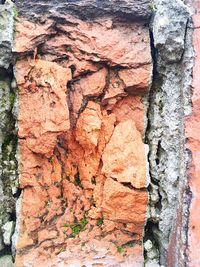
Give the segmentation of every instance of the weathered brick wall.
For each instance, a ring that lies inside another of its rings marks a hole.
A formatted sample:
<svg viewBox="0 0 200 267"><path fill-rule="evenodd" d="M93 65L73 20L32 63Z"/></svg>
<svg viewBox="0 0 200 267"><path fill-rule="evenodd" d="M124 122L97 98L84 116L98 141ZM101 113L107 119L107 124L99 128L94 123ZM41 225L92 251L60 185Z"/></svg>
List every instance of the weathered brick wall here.
<svg viewBox="0 0 200 267"><path fill-rule="evenodd" d="M93 17L89 12L86 19L63 13L48 14L38 3L38 15L33 7L34 22L31 21L28 5L19 6L20 15L15 25L16 31L13 51L16 56L15 74L18 86L19 98L18 130L20 153L20 186L21 190L20 228L16 248L16 266L73 266L94 266L100 264L107 266L129 266L133 261L137 267L144 263L142 242L148 202L147 187L149 183L147 156L148 149L144 144L145 124L145 110L143 99L151 86L152 66L149 32L143 17L138 18L140 9L138 5L127 2L127 11L137 15L131 21L124 10L120 17L114 5L108 6L112 16L106 13ZM87 14L88 7L86 4L85 9ZM147 6L148 13L151 7Z"/></svg>
<svg viewBox="0 0 200 267"><path fill-rule="evenodd" d="M199 110L198 106L199 68L199 19L200 5L198 0L122 0L96 1L92 0L42 1L7 1L0 3L0 176L0 266L13 266L12 259L16 267L55 266L87 267L91 266L176 267L200 267L199 253L200 248L199 225L199 149Z"/></svg>

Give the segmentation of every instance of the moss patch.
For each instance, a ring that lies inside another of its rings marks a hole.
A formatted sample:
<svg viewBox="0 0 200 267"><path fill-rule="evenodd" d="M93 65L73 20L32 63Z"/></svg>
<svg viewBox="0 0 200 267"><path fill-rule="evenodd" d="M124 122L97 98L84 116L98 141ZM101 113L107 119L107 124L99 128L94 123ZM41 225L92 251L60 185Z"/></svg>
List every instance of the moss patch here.
<svg viewBox="0 0 200 267"><path fill-rule="evenodd" d="M123 251L123 247L121 246L117 246L117 251L118 253L122 253Z"/></svg>
<svg viewBox="0 0 200 267"><path fill-rule="evenodd" d="M103 218L98 218L96 224L98 225L96 226L101 226L103 223Z"/></svg>
<svg viewBox="0 0 200 267"><path fill-rule="evenodd" d="M68 224L66 223L62 226L65 227L70 227L72 231L72 237L74 237L78 235L81 231L84 231L87 224L87 219L86 214L81 220L80 222L74 222L74 224Z"/></svg>

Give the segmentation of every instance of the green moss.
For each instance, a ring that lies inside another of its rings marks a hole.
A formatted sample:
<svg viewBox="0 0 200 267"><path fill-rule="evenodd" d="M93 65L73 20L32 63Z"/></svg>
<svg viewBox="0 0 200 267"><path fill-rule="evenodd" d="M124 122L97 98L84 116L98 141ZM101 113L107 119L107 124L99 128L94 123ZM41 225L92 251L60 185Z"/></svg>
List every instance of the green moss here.
<svg viewBox="0 0 200 267"><path fill-rule="evenodd" d="M72 234L75 236L79 234L81 230L81 226L79 225L74 225L70 226L70 227L72 231Z"/></svg>
<svg viewBox="0 0 200 267"><path fill-rule="evenodd" d="M86 214L81 220L80 222L74 222L74 224L70 224L72 225L66 223L66 224L63 225L63 227L70 227L72 231L72 237L74 237L80 233L82 231L84 231L87 224L87 219Z"/></svg>
<svg viewBox="0 0 200 267"><path fill-rule="evenodd" d="M14 18L17 18L19 15L18 11L15 5L14 8Z"/></svg>
<svg viewBox="0 0 200 267"><path fill-rule="evenodd" d="M86 216L84 216L80 223L83 229L84 227L85 229L85 227L87 224L87 220Z"/></svg>
<svg viewBox="0 0 200 267"><path fill-rule="evenodd" d="M16 94L14 93L10 93L10 103L13 108L15 102L16 96Z"/></svg>
<svg viewBox="0 0 200 267"><path fill-rule="evenodd" d="M122 253L123 251L123 247L121 246L117 246L117 251L118 253Z"/></svg>
<svg viewBox="0 0 200 267"><path fill-rule="evenodd" d="M101 226L103 223L103 218L98 218L96 224L98 225L96 226Z"/></svg>
<svg viewBox="0 0 200 267"><path fill-rule="evenodd" d="M72 49L69 45L66 49L66 51L72 53Z"/></svg>

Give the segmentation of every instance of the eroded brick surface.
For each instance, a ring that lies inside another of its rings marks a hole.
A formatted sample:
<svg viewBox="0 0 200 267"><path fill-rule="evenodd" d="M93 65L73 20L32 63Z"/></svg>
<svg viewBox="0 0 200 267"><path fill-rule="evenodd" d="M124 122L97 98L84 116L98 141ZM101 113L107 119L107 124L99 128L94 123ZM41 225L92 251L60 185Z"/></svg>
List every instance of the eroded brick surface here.
<svg viewBox="0 0 200 267"><path fill-rule="evenodd" d="M200 244L199 242L200 238L200 223L199 225L200 217L200 205L199 207L200 199L200 182L199 178L200 174L200 155L199 151L200 141L200 129L199 125L200 111L199 107L200 101L200 77L199 73L200 67L199 65L200 61L200 45L199 47L200 39L200 28L199 30L200 22L199 24L200 14L199 16L200 8L199 1L194 1L195 14L193 16L194 27L193 38L193 44L195 52L195 61L193 71L193 84L192 82L193 89L192 104L193 110L191 116L188 117L186 121L186 127L187 147L191 152L192 159L190 163L189 174L189 183L192 196L191 201L189 212L188 242L188 267L196 267L200 266L200 256L199 258Z"/></svg>
<svg viewBox="0 0 200 267"><path fill-rule="evenodd" d="M22 20L17 23L14 52L19 56L16 65L16 77L19 88L19 107L20 181L22 192L20 219L20 233L18 237L16 263L16 267L42 266L130 266L134 263L135 267L143 266L143 249L141 244L146 215L148 196L146 188L148 185L145 150L145 146L142 138L144 131L144 107L141 96L147 91L150 84L152 71L148 29L141 24L116 23L110 19L103 19L90 22L85 22L66 15L60 23L45 18L36 24Z"/></svg>

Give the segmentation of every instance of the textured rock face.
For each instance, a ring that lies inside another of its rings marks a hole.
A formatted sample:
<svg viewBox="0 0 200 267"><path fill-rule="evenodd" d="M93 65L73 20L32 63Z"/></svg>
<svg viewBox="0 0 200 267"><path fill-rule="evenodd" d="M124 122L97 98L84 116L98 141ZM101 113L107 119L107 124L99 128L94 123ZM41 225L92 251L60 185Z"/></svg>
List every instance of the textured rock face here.
<svg viewBox="0 0 200 267"><path fill-rule="evenodd" d="M170 63L176 62L180 60L183 55L185 46L185 35L189 14L189 10L184 3L180 1L175 1L159 0L155 1L157 10L156 11L154 19L154 24L153 31L154 43L155 47L159 50L160 58L163 62Z"/></svg>
<svg viewBox="0 0 200 267"><path fill-rule="evenodd" d="M16 36L13 50L17 56L16 77L19 88L19 114L18 118L20 154L20 186L22 190L20 217L20 229L17 241L16 266L121 266L129 266L133 263L138 267L143 265L143 249L141 244L146 217L148 198L147 187L149 182L144 140L144 106L142 98L150 86L152 69L148 28L144 27L143 23L119 22L111 17L97 18L92 21L84 21L67 14L61 17L47 18L42 17L34 24L30 21L20 18L16 24ZM127 4L128 12L136 12L131 9L132 2L123 1L122 6ZM29 7L24 1L24 6L19 4L21 12ZM109 6L102 1L102 10L109 10ZM145 6L148 2L142 1L141 6ZM86 5L87 1L76 5ZM38 1L38 11L40 13L40 6ZM117 6L113 7L117 14Z"/></svg>
<svg viewBox="0 0 200 267"><path fill-rule="evenodd" d="M0 116L1 120L0 125L0 174L1 178L0 183L0 252L5 250L5 254L12 252L8 248L11 244L11 237L13 233L13 227L7 227L10 223L14 224L13 220L15 216L15 205L17 189L18 185L17 174L17 166L16 149L17 143L15 133L15 120L12 113L13 109L13 101L14 93L11 91L9 78L8 77L0 81Z"/></svg>
<svg viewBox="0 0 200 267"><path fill-rule="evenodd" d="M15 219L15 204L18 193L17 189L18 185L17 164L17 141L15 125L16 113L16 106L15 83L13 76L11 64L12 56L11 51L12 47L14 14L13 3L8 2L4 5L0 5L0 266L13 266L11 253L12 237L14 231Z"/></svg>
<svg viewBox="0 0 200 267"><path fill-rule="evenodd" d="M24 81L22 90L19 89L20 105L20 111L18 119L19 125L19 131L18 133L20 138L26 138L26 144L28 149L36 153L48 155L51 155L55 146L57 137L60 133L65 132L70 128L69 117L69 111L66 99L66 94L65 94L67 82L71 79L71 73L70 69L66 69L53 62L49 62L44 60L39 60L27 70L28 77ZM17 85L22 85L19 81ZM23 103L21 100L23 94ZM16 65L16 69L18 69L18 65ZM37 120L34 118L37 117Z"/></svg>
<svg viewBox="0 0 200 267"><path fill-rule="evenodd" d="M153 238L153 244L156 246L152 250L147 247L146 251L147 257L147 264L155 266L159 264L166 266L185 266L187 259L186 255L187 237L187 222L189 199L187 180L187 157L186 148L184 144L184 124L185 120L184 116L189 114L190 108L190 90L193 61L193 49L191 43L191 34L192 25L190 15L191 9L182 1L173 1L159 0L155 1L156 7L156 11L152 28L155 48L154 53L154 58L157 64L154 73L154 82L150 94L150 105L148 117L149 121L149 126L147 134L148 141L150 145L150 151L149 156L151 183L150 188L149 222L147 225L147 242ZM151 250L153 254L150 255Z"/></svg>
<svg viewBox="0 0 200 267"><path fill-rule="evenodd" d="M103 198L102 208L105 219L106 219L123 223L134 223L134 232L139 235L140 240L142 236L143 227L143 223L145 219L145 213L147 201L146 200L147 195L146 192L141 193L136 190L121 185L115 181L111 178L107 178L104 185ZM138 201L141 205L135 205L136 201Z"/></svg>
<svg viewBox="0 0 200 267"><path fill-rule="evenodd" d="M144 145L142 141L141 134L137 130L133 121L131 120L127 120L120 123L116 126L111 138L109 142L105 148L102 156L103 166L102 170L103 174L107 177L114 178L118 181L122 183L128 183L132 186L136 188L144 188L147 186L146 171L145 165L143 165L145 162L145 154Z"/></svg>
<svg viewBox="0 0 200 267"><path fill-rule="evenodd" d="M102 17L106 15L122 18L127 17L132 20L148 20L150 17L152 12L151 5L151 0L108 0L82 0L57 0L55 1L51 0L47 2L43 1L38 1L33 5L27 0L22 2L20 1L16 3L19 10L21 14L30 18L31 19L36 18L39 14L44 15L45 13L53 16L57 13L66 14L72 14L79 17L90 20L90 18L98 17Z"/></svg>
<svg viewBox="0 0 200 267"><path fill-rule="evenodd" d="M13 39L13 35L14 15L14 5L11 1L7 1L4 5L0 5L0 26L1 24L0 31L0 67L7 68L10 64L12 59L12 55L11 51L12 51Z"/></svg>
<svg viewBox="0 0 200 267"><path fill-rule="evenodd" d="M199 256L199 241L200 237L199 218L199 94L199 1L181 0L110 0L106 1L80 0L38 1L16 1L17 10L11 0L0 2L0 266L12 267L16 252L16 267L33 267L37 266L52 267L62 266L81 267L109 266L160 267L195 267L200 265ZM151 53L153 58L154 65L153 78L152 72ZM18 186L18 159L19 164L20 182ZM17 126L19 142L19 150L17 146ZM153 10L152 23L148 25ZM195 11L192 23L191 15ZM192 45L192 34L193 38L194 53Z"/></svg>

